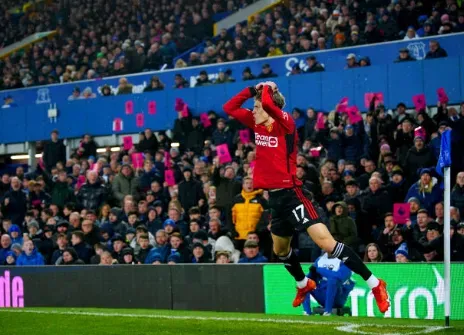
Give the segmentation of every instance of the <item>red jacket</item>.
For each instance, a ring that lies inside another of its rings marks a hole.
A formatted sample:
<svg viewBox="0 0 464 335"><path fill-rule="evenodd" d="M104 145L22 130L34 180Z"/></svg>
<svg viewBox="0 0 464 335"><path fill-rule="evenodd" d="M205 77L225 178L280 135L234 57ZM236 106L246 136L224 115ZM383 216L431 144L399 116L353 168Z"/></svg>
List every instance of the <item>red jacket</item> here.
<svg viewBox="0 0 464 335"><path fill-rule="evenodd" d="M253 184L255 189L268 189L291 188L295 186L300 186L301 182L296 177L296 166L297 144L298 139L295 124L293 118L287 113L283 111L275 105L272 99L272 89L268 86L264 86L262 96L262 107L274 120L271 126L256 125L251 110L247 109L241 107L244 102L255 95L256 91L253 87L246 88L228 101L223 107L224 111L229 115L235 118L248 127L253 129L255 133L256 155L256 161L253 173Z"/></svg>

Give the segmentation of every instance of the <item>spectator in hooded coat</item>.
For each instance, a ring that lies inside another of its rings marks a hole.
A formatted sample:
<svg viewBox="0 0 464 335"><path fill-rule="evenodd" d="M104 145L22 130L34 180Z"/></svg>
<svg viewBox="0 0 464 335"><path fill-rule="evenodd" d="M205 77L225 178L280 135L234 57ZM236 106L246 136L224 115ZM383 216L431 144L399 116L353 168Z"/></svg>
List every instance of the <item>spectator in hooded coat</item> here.
<svg viewBox="0 0 464 335"><path fill-rule="evenodd" d="M348 210L347 206L345 202L338 202L333 205L331 212L330 223L330 231L333 237L338 241L353 248L357 245L358 241L358 236L356 224L354 220L348 215Z"/></svg>
<svg viewBox="0 0 464 335"><path fill-rule="evenodd" d="M191 167L188 166L183 169L184 180L178 184L178 199L187 213L191 207L198 206L200 199L205 199L205 196L203 192L203 187L201 183L193 178L192 171Z"/></svg>

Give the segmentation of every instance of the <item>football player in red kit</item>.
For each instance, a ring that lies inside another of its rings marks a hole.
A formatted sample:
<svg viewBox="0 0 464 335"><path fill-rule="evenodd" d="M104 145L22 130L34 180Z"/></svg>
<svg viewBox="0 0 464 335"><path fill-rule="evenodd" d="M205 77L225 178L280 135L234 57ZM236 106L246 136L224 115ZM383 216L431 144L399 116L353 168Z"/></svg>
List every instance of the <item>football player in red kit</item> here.
<svg viewBox="0 0 464 335"><path fill-rule="evenodd" d="M321 221L307 191L301 188L302 184L296 177L297 133L294 121L290 115L282 110L285 100L274 82L263 82L254 87L247 87L232 98L224 106L224 111L255 131L256 161L253 173L253 183L255 188L269 189L269 205L272 211L271 231L273 242L273 251L284 264L289 273L295 278L297 286L297 293L293 303L294 308L302 304L307 293L315 288L316 284L305 276L297 257L291 248L291 240L295 230L306 230L313 240L321 249L344 262L346 266L366 280L373 293L380 311L384 314L390 306L385 282L376 278L352 249L342 243L335 241L328 229ZM254 98L254 105L253 110L242 108L242 104L250 98Z"/></svg>

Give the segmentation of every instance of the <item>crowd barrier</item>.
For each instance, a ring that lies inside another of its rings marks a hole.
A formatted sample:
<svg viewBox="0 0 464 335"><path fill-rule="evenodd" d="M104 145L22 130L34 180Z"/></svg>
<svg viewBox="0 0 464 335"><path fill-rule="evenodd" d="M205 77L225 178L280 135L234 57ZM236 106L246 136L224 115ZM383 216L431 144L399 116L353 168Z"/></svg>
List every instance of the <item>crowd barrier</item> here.
<svg viewBox="0 0 464 335"><path fill-rule="evenodd" d="M149 126L156 131L172 128L177 115L174 108L176 98L181 98L188 105L191 112L195 115L212 110L223 114L222 105L235 94L247 85L255 85L258 80L244 82L240 82L177 90L172 90L72 101L51 99L49 104L23 104L15 100L17 107L0 109L0 143L15 143L48 139L50 131L56 128L60 129L60 136L67 138L79 137L86 133L98 136L116 133L136 133ZM360 109L364 109L364 93L369 92L383 92L386 106L394 109L399 101L403 101L409 106L413 105L412 96L424 92L428 104L433 105L438 101L436 90L443 87L447 93L451 103L460 103L464 97L464 56L432 60L375 66L346 70L273 78L286 98L287 104L285 109L289 111L296 107L305 109L311 106L319 110L328 111L334 108L342 97L349 97L351 105L357 105ZM51 106L58 109L57 118L49 118L48 111ZM116 120L121 121L121 129L113 127ZM155 108L148 108L151 102L155 102ZM245 105L251 108L252 100ZM132 108L126 109L127 103L131 104Z"/></svg>
<svg viewBox="0 0 464 335"><path fill-rule="evenodd" d="M112 308L140 308L176 310L192 310L303 315L303 309L290 306L295 293L294 281L280 264L261 265L238 265L222 266L212 265L110 266L14 267L0 267L0 307L89 307ZM442 319L444 314L444 293L443 264L433 263L407 264L384 263L382 264L370 264L369 268L378 276L387 281L392 307L385 315L381 315L377 309L372 295L363 280L355 274L352 278L356 284L346 304L351 307L353 316L361 316L395 318ZM456 320L464 320L464 264L453 263L451 267L451 319ZM308 265L303 265L304 269L308 270ZM317 305L312 300L312 307Z"/></svg>

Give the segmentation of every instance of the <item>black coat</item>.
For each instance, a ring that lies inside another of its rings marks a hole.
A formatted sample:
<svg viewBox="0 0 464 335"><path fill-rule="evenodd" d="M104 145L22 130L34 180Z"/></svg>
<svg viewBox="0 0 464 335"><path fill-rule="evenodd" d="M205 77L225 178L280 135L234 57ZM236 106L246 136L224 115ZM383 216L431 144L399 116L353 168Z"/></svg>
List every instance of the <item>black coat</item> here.
<svg viewBox="0 0 464 335"><path fill-rule="evenodd" d="M44 148L43 155L43 161L46 168L49 172L53 167L55 167L58 162L66 163L66 148L62 140L58 140L57 142L50 141L46 143Z"/></svg>
<svg viewBox="0 0 464 335"><path fill-rule="evenodd" d="M96 210L106 201L107 195L107 190L99 181L93 184L87 183L82 186L77 195L77 200L79 205L84 208L89 209Z"/></svg>
<svg viewBox="0 0 464 335"><path fill-rule="evenodd" d="M398 130L396 137L395 146L397 150L397 152L396 156L401 166L404 166L406 157L409 150L413 145L414 143L414 135L413 131L404 134L402 130Z"/></svg>
<svg viewBox="0 0 464 335"><path fill-rule="evenodd" d="M363 204L363 209L366 213L368 219L371 224L376 224L381 227L383 224L384 215L388 212L392 212L393 205L390 196L387 191L383 189L379 189L375 194L370 189L366 194Z"/></svg>
<svg viewBox="0 0 464 335"><path fill-rule="evenodd" d="M17 191L11 190L4 194L2 201L2 212L5 218L11 218L12 224L16 224L21 227L24 220L25 215L27 208L27 199L25 194L20 190ZM5 199L9 199L8 205L5 205Z"/></svg>
<svg viewBox="0 0 464 335"><path fill-rule="evenodd" d="M198 181L192 179L188 181L183 181L179 183L178 190L178 198L182 205L182 206L187 213L191 207L198 206L199 199L204 199L205 197L203 190L202 184Z"/></svg>
<svg viewBox="0 0 464 335"><path fill-rule="evenodd" d="M155 135L153 134L150 138L141 140L137 146L137 150L140 152L144 152L148 151L154 157L159 147L159 144L157 139Z"/></svg>
<svg viewBox="0 0 464 335"><path fill-rule="evenodd" d="M421 150L417 150L414 146L408 150L408 152L405 159L404 166L409 173L408 177L408 181L411 183L415 181L419 175L417 170L424 168L430 168L436 166L436 161L435 156L433 152L429 147L425 147Z"/></svg>
<svg viewBox="0 0 464 335"><path fill-rule="evenodd" d="M90 260L93 254L93 249L87 244L83 242L80 243L73 246L77 254L79 259L80 259L85 262L83 263L89 264L90 262Z"/></svg>
<svg viewBox="0 0 464 335"><path fill-rule="evenodd" d="M97 146L95 142L96 141L91 140L87 143L82 142L82 147L84 150L84 151L81 156L83 158L87 158L90 156L96 157L97 155Z"/></svg>
<svg viewBox="0 0 464 335"><path fill-rule="evenodd" d="M194 151L195 153L199 154L204 145L205 136L204 133L203 128L199 126L198 126L194 128L189 132L188 132L185 146L190 149Z"/></svg>
<svg viewBox="0 0 464 335"><path fill-rule="evenodd" d="M459 209L460 213L464 213L464 187L460 187L457 183L452 190L451 193L451 206L457 207Z"/></svg>

